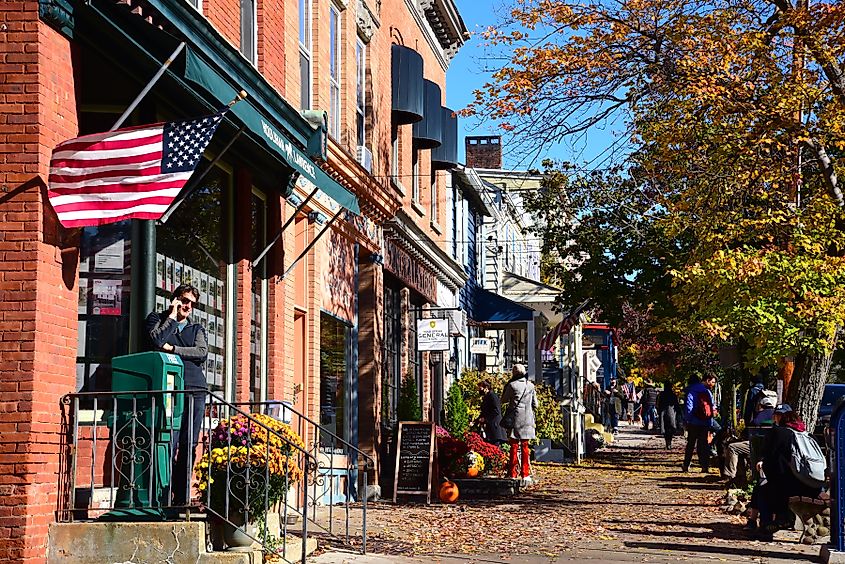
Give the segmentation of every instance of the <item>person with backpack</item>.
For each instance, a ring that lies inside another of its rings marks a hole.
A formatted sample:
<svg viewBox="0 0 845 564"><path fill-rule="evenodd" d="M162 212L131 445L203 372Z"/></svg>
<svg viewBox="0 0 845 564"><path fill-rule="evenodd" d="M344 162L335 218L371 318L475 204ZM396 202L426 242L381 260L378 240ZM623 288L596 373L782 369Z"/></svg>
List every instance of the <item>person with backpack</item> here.
<svg viewBox="0 0 845 564"><path fill-rule="evenodd" d="M751 385L746 395L743 412L743 419L746 425L749 425L753 419L756 413L758 404L762 393L765 389L763 373L758 373L752 377Z"/></svg>
<svg viewBox="0 0 845 564"><path fill-rule="evenodd" d="M806 427L800 416L784 403L775 409L775 425L767 434L761 451L762 455L758 467L762 477L758 494L760 514L760 537L768 541L778 529L791 527L794 522L794 516L788 506L788 499L793 496L818 497L824 482L825 459L814 439L806 433Z"/></svg>
<svg viewBox="0 0 845 564"><path fill-rule="evenodd" d="M743 485L745 481L746 463L750 457L751 445L749 434L749 428L771 427L773 424L774 410L776 402L774 398L764 395L757 405L756 414L752 420L746 422L746 429L742 432L745 436L744 440L739 440L726 444L724 451L723 477L727 479L724 485L728 489ZM739 476L738 469L742 469Z"/></svg>
<svg viewBox="0 0 845 564"><path fill-rule="evenodd" d="M709 473L710 449L708 442L709 434L713 428L713 424L715 413L713 396L711 391L716 385L716 375L708 374L700 381L691 379L686 391L684 417L687 430L687 441L682 469L683 472L688 472L694 449L697 453L699 463L703 473Z"/></svg>

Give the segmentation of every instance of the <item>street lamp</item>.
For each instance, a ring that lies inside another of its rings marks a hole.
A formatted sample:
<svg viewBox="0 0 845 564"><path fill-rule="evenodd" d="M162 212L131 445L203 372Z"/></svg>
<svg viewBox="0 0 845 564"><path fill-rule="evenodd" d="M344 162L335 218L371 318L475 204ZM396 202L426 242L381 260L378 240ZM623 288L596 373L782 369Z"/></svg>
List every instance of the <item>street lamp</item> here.
<svg viewBox="0 0 845 564"><path fill-rule="evenodd" d="M455 356L451 356L447 362L447 373L452 374L456 373L457 367L457 359Z"/></svg>

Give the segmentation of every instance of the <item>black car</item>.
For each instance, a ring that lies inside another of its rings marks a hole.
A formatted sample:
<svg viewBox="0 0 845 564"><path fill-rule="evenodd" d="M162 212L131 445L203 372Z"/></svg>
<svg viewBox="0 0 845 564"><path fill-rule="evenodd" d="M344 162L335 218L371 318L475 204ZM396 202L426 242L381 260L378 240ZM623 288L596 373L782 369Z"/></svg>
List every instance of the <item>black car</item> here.
<svg viewBox="0 0 845 564"><path fill-rule="evenodd" d="M845 394L845 384L826 384L819 407L814 435L819 436L823 434L824 430L828 425L833 411L838 402Z"/></svg>

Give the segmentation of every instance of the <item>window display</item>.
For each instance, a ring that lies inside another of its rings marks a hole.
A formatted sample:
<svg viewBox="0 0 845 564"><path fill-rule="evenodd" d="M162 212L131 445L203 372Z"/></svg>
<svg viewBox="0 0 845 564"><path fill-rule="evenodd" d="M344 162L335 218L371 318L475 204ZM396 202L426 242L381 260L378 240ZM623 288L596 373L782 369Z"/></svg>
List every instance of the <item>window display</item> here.
<svg viewBox="0 0 845 564"><path fill-rule="evenodd" d="M206 380L210 390L219 392L225 389L224 363L226 352L226 312L224 293L227 287L231 260L231 230L230 211L231 175L216 166L204 179L202 185L194 189L164 225L158 225L156 232L156 303L158 308L166 309L172 291L180 284L192 284L200 290L200 299L194 310L193 321L205 327L209 347L205 370Z"/></svg>

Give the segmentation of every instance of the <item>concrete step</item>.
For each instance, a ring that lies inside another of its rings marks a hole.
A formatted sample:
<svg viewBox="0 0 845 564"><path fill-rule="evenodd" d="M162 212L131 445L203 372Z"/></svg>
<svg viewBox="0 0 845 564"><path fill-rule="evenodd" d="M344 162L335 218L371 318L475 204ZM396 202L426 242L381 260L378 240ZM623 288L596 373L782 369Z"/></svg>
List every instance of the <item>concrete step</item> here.
<svg viewBox="0 0 845 564"><path fill-rule="evenodd" d="M193 522L175 521L169 522L98 522L56 523L49 525L47 563L78 564L113 564L117 562L166 562L174 564L262 564L264 560L262 552L257 544L244 551L207 552L206 547L206 522ZM301 539L289 535L281 561L298 562L301 557L302 547ZM318 546L315 538L307 538L306 553L311 554Z"/></svg>
<svg viewBox="0 0 845 564"><path fill-rule="evenodd" d="M48 535L48 562L70 564L112 564L116 562L151 562L168 561L174 564L195 563L199 554L205 553L205 523L186 522L77 522L73 523L54 523L50 525Z"/></svg>

